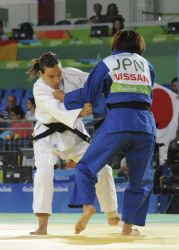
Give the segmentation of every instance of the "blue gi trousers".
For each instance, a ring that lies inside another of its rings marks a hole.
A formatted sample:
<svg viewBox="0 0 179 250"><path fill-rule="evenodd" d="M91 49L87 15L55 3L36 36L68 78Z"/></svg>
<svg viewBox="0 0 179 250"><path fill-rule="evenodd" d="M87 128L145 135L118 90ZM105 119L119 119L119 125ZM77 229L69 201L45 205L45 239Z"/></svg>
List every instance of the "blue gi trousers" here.
<svg viewBox="0 0 179 250"><path fill-rule="evenodd" d="M95 199L95 193L96 175L101 168L107 163L116 152L124 152L126 156L126 159L129 171L129 182L124 194L122 214L122 220L129 224L133 224L142 226L145 225L145 221L149 204L149 200L153 185L153 153L155 141L155 136L146 133L114 132L116 133L108 132L104 127L98 130L91 144L82 158L76 167L76 180L73 193L70 202L71 207L93 204Z"/></svg>

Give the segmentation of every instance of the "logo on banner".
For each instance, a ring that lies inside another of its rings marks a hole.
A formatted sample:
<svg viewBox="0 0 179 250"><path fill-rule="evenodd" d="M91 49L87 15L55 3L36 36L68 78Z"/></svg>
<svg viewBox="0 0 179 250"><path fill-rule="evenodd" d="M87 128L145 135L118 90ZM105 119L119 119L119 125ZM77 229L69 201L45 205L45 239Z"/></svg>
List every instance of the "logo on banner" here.
<svg viewBox="0 0 179 250"><path fill-rule="evenodd" d="M54 192L69 192L69 190L67 186L61 187L63 186L56 186L58 187L54 187Z"/></svg>
<svg viewBox="0 0 179 250"><path fill-rule="evenodd" d="M22 192L33 192L33 187L32 186L30 187L24 187L22 188Z"/></svg>
<svg viewBox="0 0 179 250"><path fill-rule="evenodd" d="M126 188L127 183L122 183L118 184L120 185L116 184L116 192L119 193L123 193Z"/></svg>
<svg viewBox="0 0 179 250"><path fill-rule="evenodd" d="M0 192L4 193L7 192L12 192L12 187L8 187L2 186L0 188Z"/></svg>

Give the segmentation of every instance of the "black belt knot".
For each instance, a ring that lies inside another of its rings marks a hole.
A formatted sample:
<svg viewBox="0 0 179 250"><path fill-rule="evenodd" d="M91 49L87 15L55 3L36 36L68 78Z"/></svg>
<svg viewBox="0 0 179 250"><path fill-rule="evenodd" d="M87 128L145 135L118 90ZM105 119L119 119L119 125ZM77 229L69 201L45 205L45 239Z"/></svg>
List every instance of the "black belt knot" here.
<svg viewBox="0 0 179 250"><path fill-rule="evenodd" d="M33 137L32 136L32 140L36 140L41 139L50 135L54 133L55 132L63 133L64 132L67 130L68 130L79 136L80 138L88 143L92 142L91 141L91 138L77 129L73 129L62 123L51 123L49 124L42 124L45 125L47 128L48 126L48 129L40 134L37 135Z"/></svg>
<svg viewBox="0 0 179 250"><path fill-rule="evenodd" d="M109 109L120 108L127 108L138 109L151 111L151 105L149 103L143 102L122 102L118 103L115 103L107 104L107 106Z"/></svg>

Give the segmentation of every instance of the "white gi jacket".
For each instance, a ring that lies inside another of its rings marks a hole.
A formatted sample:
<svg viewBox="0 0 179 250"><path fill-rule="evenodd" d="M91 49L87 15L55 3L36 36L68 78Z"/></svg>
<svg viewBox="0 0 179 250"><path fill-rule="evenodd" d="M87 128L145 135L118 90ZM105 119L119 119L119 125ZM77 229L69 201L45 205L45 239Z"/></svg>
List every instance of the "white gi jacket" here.
<svg viewBox="0 0 179 250"><path fill-rule="evenodd" d="M35 166L38 167L34 177L33 208L34 213L45 213L52 214L53 187L54 165L57 161L58 157L65 160L68 159L72 159L77 162L84 154L88 146L88 143L84 141L72 132L68 130L62 133L56 132L44 138L34 141ZM39 78L34 85L33 92L36 104L36 111L35 115L37 120L34 130L34 136L40 134L49 128L42 124L61 122L72 128L76 128L82 132L87 134L82 121L78 116L81 110L81 109L69 111L65 109L64 104L58 100L53 95L53 89L41 78ZM100 171L98 178L98 182L96 185L96 192L102 212L108 212L115 211L117 208L117 199L114 182L112 175L112 170L109 166L105 166L102 171ZM63 79L63 83L60 84L60 88L66 93L81 87L87 78L88 74L77 69L71 68L62 68Z"/></svg>
<svg viewBox="0 0 179 250"><path fill-rule="evenodd" d="M87 132L84 127L82 120L78 116L81 110L82 109L70 110L66 110L63 103L58 100L54 98L53 93L54 89L53 89L40 77L34 85L33 92L35 100L36 106L35 116L37 121L35 126L33 136L37 135L43 132L48 129L48 128L42 124L61 122L68 126L72 128L76 128L87 135ZM62 68L63 83L61 83L59 88L62 89L66 93L81 87L84 83L88 77L88 73L81 71L77 69L68 67L69 68ZM49 143L54 150L58 152L62 152L77 144L81 139L75 134L70 131L66 131L63 133L56 132L49 137Z"/></svg>

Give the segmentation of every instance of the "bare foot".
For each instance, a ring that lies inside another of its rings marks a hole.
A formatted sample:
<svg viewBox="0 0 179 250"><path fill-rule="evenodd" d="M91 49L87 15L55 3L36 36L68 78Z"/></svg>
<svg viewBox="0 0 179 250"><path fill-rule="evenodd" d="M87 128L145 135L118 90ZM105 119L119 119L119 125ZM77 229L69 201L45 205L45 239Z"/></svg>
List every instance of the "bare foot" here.
<svg viewBox="0 0 179 250"><path fill-rule="evenodd" d="M36 231L30 232L30 235L47 235L47 230L46 229L42 229L38 228Z"/></svg>
<svg viewBox="0 0 179 250"><path fill-rule="evenodd" d="M108 218L107 220L109 225L114 226L118 225L120 222L120 218L119 217L115 217L113 218Z"/></svg>
<svg viewBox="0 0 179 250"><path fill-rule="evenodd" d="M136 236L140 235L140 231L137 229L133 229L129 232L124 232L122 231L121 235L128 236Z"/></svg>
<svg viewBox="0 0 179 250"><path fill-rule="evenodd" d="M140 234L139 230L137 229L133 229L132 227L134 226L131 224L124 223L122 229L121 235L128 236L136 236Z"/></svg>
<svg viewBox="0 0 179 250"><path fill-rule="evenodd" d="M48 222L49 214L43 213L36 213L37 218L38 216L39 225L36 231L30 232L30 235L47 235L47 230Z"/></svg>
<svg viewBox="0 0 179 250"><path fill-rule="evenodd" d="M91 205L84 205L83 208L83 213L81 217L76 224L75 229L75 234L79 234L80 232L84 230L88 222L92 216L96 211L95 207L94 207Z"/></svg>

